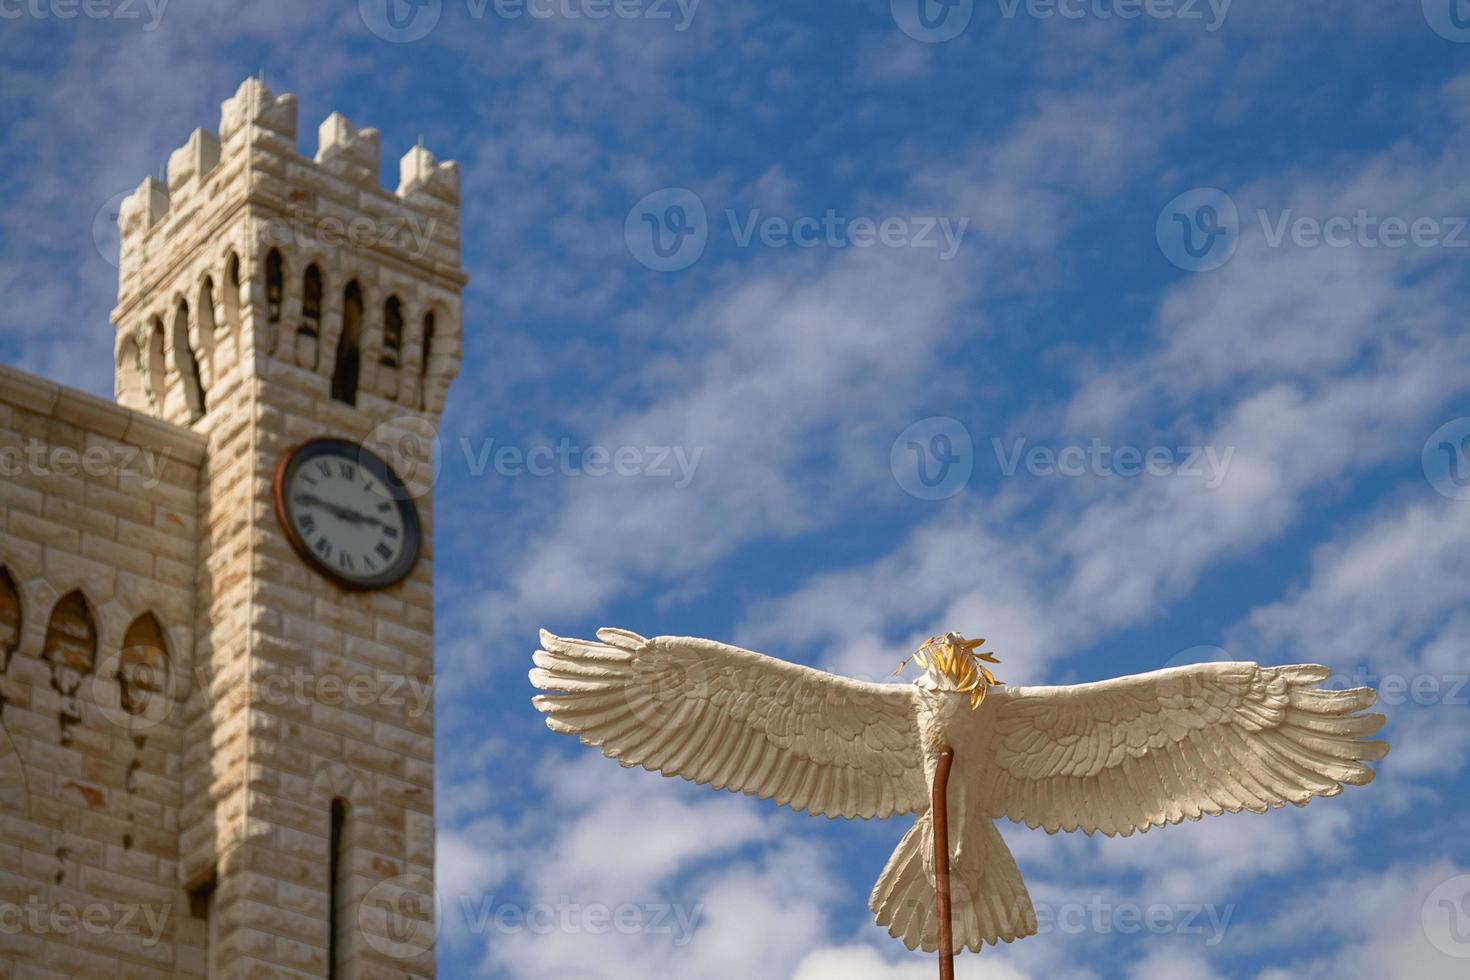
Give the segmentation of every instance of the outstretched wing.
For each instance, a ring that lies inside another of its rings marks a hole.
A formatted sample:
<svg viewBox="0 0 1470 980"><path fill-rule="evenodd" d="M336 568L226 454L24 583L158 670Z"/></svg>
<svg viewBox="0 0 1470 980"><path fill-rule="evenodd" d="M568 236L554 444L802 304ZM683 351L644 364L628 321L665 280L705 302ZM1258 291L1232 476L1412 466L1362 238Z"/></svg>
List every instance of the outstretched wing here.
<svg viewBox="0 0 1470 980"><path fill-rule="evenodd" d="M552 731L572 734L628 767L636 766L831 817L883 818L922 809L928 802L913 686L876 684L851 680L705 639L664 637L649 640L623 630L599 630L602 643L560 638L543 630L530 679L537 688L558 693L533 699Z"/></svg>
<svg viewBox="0 0 1470 980"><path fill-rule="evenodd" d="M1261 667L1252 663L1210 663L1077 686L1002 689L993 693L994 722L983 750L987 753L979 793L994 813L1034 828L1128 835L1160 825L1245 809L1260 812L1289 802L1303 807L1312 797L1338 795L1344 786L1371 782L1375 772L1363 762L1386 756L1388 743L1365 740L1383 727L1384 716L1362 713L1376 701L1373 690L1328 691L1313 687L1331 675L1320 666Z"/></svg>

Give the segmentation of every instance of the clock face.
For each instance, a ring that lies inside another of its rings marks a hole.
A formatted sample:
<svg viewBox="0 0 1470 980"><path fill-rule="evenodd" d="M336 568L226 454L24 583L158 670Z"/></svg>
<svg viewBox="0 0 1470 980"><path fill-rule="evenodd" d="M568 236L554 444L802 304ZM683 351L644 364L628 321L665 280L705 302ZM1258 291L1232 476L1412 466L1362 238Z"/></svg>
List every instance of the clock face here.
<svg viewBox="0 0 1470 980"><path fill-rule="evenodd" d="M421 536L418 514L408 490L386 462L365 447L338 439L318 439L294 449L282 460L276 475L276 507L278 516L295 549L307 563L338 584L353 590L381 589L401 581L411 571L419 555Z"/></svg>

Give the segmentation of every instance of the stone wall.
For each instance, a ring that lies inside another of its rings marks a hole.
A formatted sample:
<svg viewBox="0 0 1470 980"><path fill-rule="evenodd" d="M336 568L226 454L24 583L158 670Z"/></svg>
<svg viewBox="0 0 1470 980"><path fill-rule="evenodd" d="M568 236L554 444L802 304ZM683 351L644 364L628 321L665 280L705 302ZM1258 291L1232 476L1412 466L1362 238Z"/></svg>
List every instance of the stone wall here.
<svg viewBox="0 0 1470 980"><path fill-rule="evenodd" d="M201 706L190 694L194 652L199 479L206 446L203 437L0 366L0 619L0 930L0 975L31 978L203 976L204 924L192 915L177 871L184 731Z"/></svg>

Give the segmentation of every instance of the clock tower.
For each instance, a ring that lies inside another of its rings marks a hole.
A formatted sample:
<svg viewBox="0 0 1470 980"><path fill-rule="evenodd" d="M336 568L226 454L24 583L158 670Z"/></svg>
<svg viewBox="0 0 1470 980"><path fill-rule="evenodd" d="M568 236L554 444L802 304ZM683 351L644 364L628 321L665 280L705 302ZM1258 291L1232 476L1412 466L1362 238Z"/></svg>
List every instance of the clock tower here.
<svg viewBox="0 0 1470 980"><path fill-rule="evenodd" d="M115 311L116 397L123 406L193 431L205 440L198 490L193 649L178 653L170 682L183 707L177 884L189 900L207 977L434 977L432 443L462 353L458 170L419 145L402 157L396 191L379 183L379 134L334 113L321 124L314 158L297 154L297 102L252 78L223 104L218 133L199 129L169 158L166 185L149 177L122 204L119 296Z"/></svg>

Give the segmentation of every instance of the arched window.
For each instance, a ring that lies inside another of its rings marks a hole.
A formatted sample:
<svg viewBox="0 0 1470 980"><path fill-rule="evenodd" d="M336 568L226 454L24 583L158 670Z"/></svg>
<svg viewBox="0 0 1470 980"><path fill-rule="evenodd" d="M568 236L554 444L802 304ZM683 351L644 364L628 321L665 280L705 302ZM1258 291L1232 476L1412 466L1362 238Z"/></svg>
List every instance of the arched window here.
<svg viewBox="0 0 1470 980"><path fill-rule="evenodd" d="M71 744L70 727L83 719L77 696L85 676L91 673L95 664L97 645L97 630L89 607L81 591L73 591L57 602L48 624L42 658L50 666L53 689L60 695L59 719L61 744Z"/></svg>
<svg viewBox="0 0 1470 980"><path fill-rule="evenodd" d="M240 309L240 258L232 252L227 259L223 296L223 308L224 330L232 332L237 331L240 325L239 313Z"/></svg>
<svg viewBox="0 0 1470 980"><path fill-rule="evenodd" d="M22 634L23 622L19 591L8 570L0 566L0 675L5 672L12 656L19 647Z"/></svg>
<svg viewBox="0 0 1470 980"><path fill-rule="evenodd" d="M403 340L404 320L401 301L395 295L386 301L384 312L384 331L381 361L383 365L396 369L401 364L401 352Z"/></svg>
<svg viewBox="0 0 1470 980"><path fill-rule="evenodd" d="M319 267L314 263L307 267L303 276L302 309L302 323L298 330L296 344L296 361L299 366L316 371L319 355L319 340L321 329L323 282Z"/></svg>
<svg viewBox="0 0 1470 980"><path fill-rule="evenodd" d="M384 305L384 324L381 350L379 356L379 390L386 398L397 399L400 385L399 369L402 362L402 353L404 330L404 319L401 302L397 296L391 296Z"/></svg>
<svg viewBox="0 0 1470 980"><path fill-rule="evenodd" d="M163 631L156 617L149 613L136 619L126 632L120 657L117 678L119 684L121 708L131 715L148 715L153 718L161 718L167 711L169 664Z"/></svg>
<svg viewBox="0 0 1470 980"><path fill-rule="evenodd" d="M148 357L148 398L151 411L156 415L162 414L167 384L167 372L165 356L166 346L164 323L160 317L155 316L151 322Z"/></svg>
<svg viewBox="0 0 1470 980"><path fill-rule="evenodd" d="M360 285L354 280L349 283L344 291L344 300L342 318L342 331L337 346L331 392L333 399L355 406L356 402L360 367L360 346L363 311L363 300Z"/></svg>
<svg viewBox="0 0 1470 980"><path fill-rule="evenodd" d="M330 811L329 868L329 924L328 980L338 980L345 977L345 934L354 924L349 905L350 860L347 851L347 823L349 812L347 801L339 797L332 799Z"/></svg>
<svg viewBox="0 0 1470 980"><path fill-rule="evenodd" d="M175 364L181 378L190 424L196 421L205 414L205 397L199 371L199 366L190 341L189 330L189 309L186 301L181 300L176 310L173 328L173 344Z"/></svg>
<svg viewBox="0 0 1470 980"><path fill-rule="evenodd" d="M436 323L434 311L430 311L425 314L423 321L422 352L420 366L420 379L419 390L422 409L427 410L429 406L428 386Z"/></svg>
<svg viewBox="0 0 1470 980"><path fill-rule="evenodd" d="M283 300L284 268L283 259L278 249L272 248L268 253L266 259L266 290L268 322L273 324L279 322Z"/></svg>

